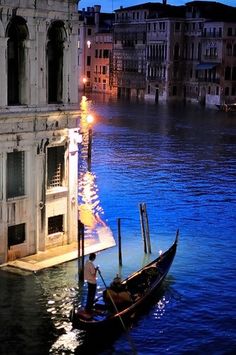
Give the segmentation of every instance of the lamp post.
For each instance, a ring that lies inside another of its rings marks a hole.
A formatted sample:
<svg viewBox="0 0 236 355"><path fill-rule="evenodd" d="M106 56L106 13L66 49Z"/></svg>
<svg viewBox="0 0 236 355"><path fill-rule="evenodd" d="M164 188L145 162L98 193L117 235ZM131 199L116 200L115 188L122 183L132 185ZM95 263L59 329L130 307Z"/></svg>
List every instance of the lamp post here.
<svg viewBox="0 0 236 355"><path fill-rule="evenodd" d="M91 124L93 123L94 119L95 118L91 115L89 115L87 116L88 130L88 169L90 172L91 168L91 160L92 144L92 137L93 131L92 133L92 128Z"/></svg>
<svg viewBox="0 0 236 355"><path fill-rule="evenodd" d="M85 76L83 79L83 95L85 95L86 87L86 85L85 87L87 80Z"/></svg>

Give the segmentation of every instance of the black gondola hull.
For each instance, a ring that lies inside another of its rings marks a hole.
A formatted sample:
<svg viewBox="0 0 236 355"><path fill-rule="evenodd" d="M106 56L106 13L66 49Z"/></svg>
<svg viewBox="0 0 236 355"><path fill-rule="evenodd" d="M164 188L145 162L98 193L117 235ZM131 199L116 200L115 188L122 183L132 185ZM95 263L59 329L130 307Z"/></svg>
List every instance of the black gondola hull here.
<svg viewBox="0 0 236 355"><path fill-rule="evenodd" d="M74 309L71 317L72 323L74 328L83 329L92 332L98 332L115 328L120 329L125 328L128 324L134 320L145 307L150 305L152 300L154 299L160 289L163 282L171 266L175 256L178 240L178 232L174 243L167 251L143 268L131 275L123 281L131 292L134 299L132 303L116 312L111 311L105 304L95 304L95 309L93 314L89 315L82 309Z"/></svg>

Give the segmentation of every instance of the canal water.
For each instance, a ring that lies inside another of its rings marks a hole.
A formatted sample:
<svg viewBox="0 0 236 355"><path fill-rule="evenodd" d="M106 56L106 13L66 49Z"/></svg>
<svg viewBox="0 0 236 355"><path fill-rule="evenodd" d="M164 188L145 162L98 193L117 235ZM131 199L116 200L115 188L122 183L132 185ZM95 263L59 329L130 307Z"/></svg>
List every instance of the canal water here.
<svg viewBox="0 0 236 355"><path fill-rule="evenodd" d="M119 101L97 96L91 99L89 108L96 120L93 129L92 159L91 170L102 217L109 226L117 240L117 219L121 218L122 251L123 263L122 269L118 263L118 252L116 247L99 253L96 260L107 283L118 273L123 277L139 268L171 245L179 227L180 235L177 253L159 298L144 315L140 317L127 334L122 335L100 348L85 343L83 332L72 329L69 316L73 303L83 304L86 294L85 287L78 287L77 260L32 275L21 272L17 275L0 271L0 354L8 355L85 354L131 354L134 348L137 354L236 354L236 280L235 276L236 244L235 238L236 224L236 116L192 105L159 105ZM146 203L149 221L152 254L144 255L139 218L139 203ZM98 279L100 293L103 282Z"/></svg>

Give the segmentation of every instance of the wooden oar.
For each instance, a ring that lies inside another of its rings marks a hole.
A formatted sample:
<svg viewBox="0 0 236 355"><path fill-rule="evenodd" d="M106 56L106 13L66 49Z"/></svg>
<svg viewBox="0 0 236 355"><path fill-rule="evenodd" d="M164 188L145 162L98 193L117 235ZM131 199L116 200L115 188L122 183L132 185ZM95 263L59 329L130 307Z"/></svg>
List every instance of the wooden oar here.
<svg viewBox="0 0 236 355"><path fill-rule="evenodd" d="M137 354L137 352L135 348L135 345L129 334L127 329L121 316L120 315L116 305L111 295L109 288L108 288L104 279L99 268L98 267L98 272L105 287L108 295L116 312L117 313L123 328L126 334L128 340L131 346L133 353L133 354Z"/></svg>

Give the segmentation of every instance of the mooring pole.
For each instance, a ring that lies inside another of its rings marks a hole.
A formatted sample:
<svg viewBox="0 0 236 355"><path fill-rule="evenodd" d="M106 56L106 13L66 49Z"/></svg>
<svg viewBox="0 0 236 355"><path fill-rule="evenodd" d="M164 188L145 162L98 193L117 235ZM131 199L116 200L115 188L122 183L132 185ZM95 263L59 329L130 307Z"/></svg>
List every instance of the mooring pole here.
<svg viewBox="0 0 236 355"><path fill-rule="evenodd" d="M143 203L143 211L145 228L147 244L148 253L151 253L151 245L150 236L149 225L148 216L147 212L146 203Z"/></svg>
<svg viewBox="0 0 236 355"><path fill-rule="evenodd" d="M84 280L84 225L79 219L78 222L78 265L79 281L83 282Z"/></svg>
<svg viewBox="0 0 236 355"><path fill-rule="evenodd" d="M81 266L81 242L80 229L80 225L81 223L79 219L78 221L77 230L77 234L78 250L78 275L80 274Z"/></svg>
<svg viewBox="0 0 236 355"><path fill-rule="evenodd" d="M118 218L118 245L119 261L119 265L122 266L122 256L121 241L121 218Z"/></svg>
<svg viewBox="0 0 236 355"><path fill-rule="evenodd" d="M142 237L144 245L144 252L147 253L147 249L146 236L144 223L143 212L143 207L142 203L140 204L139 205L140 213L140 217L141 229Z"/></svg>

